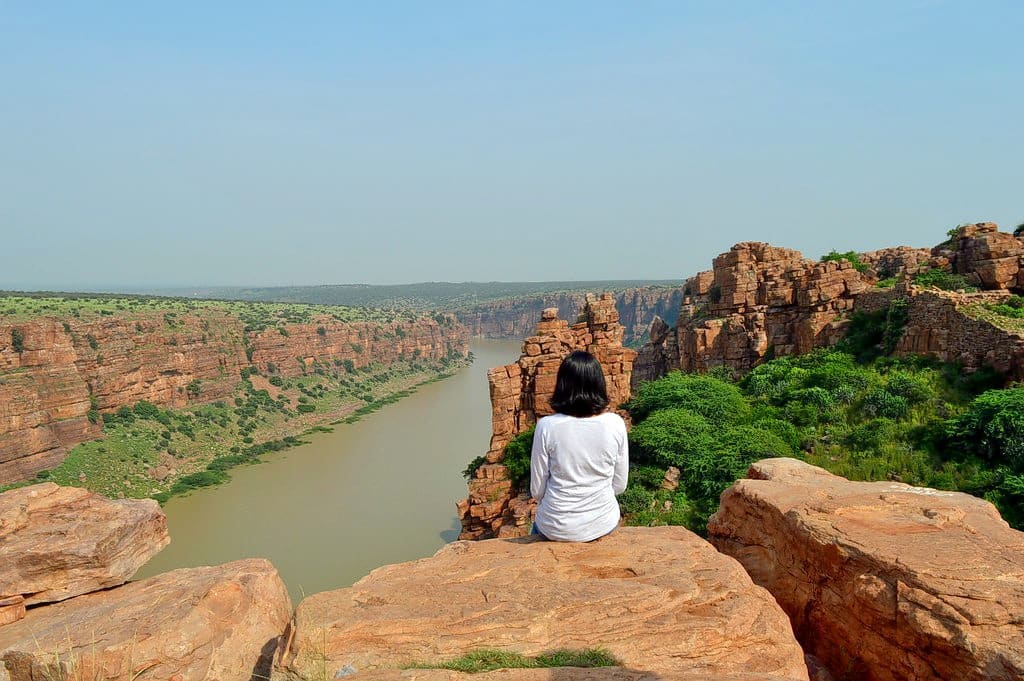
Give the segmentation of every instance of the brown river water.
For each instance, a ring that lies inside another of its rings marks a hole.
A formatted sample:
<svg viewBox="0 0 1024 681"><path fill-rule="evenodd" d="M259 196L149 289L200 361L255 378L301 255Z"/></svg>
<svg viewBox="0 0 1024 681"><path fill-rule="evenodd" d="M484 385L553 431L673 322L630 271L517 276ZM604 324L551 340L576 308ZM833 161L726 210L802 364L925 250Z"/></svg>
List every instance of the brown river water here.
<svg viewBox="0 0 1024 681"><path fill-rule="evenodd" d="M164 506L172 542L137 574L138 579L177 568L216 564L249 557L266 557L278 568L295 604L306 594L348 586L378 566L426 557L457 537L459 525L454 503L465 496L468 488L460 473L470 461L488 450L491 417L486 373L489 368L514 361L520 352L519 342L475 340L470 344L476 360L453 377L421 387L416 393L350 424L338 424L332 433L317 433L302 437L310 444L264 456L260 464L232 469L230 482L171 500Z"/></svg>

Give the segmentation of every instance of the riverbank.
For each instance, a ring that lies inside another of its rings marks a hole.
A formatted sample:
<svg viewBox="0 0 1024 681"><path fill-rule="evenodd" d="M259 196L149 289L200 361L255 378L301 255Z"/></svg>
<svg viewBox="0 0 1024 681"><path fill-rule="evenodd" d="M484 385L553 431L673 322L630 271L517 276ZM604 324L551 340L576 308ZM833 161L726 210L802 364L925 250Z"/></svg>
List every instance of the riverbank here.
<svg viewBox="0 0 1024 681"><path fill-rule="evenodd" d="M487 449L490 433L490 407L487 395L487 370L515 359L522 343L473 340L470 347L476 360L449 378L420 386L414 393L353 423L337 425L332 432L314 432L302 437L308 444L262 456L260 465L235 468L226 484L170 499L164 506L173 542L142 569L140 578L183 567L214 564L255 556L267 557L277 566L296 603L305 594L346 586L381 565L427 557L459 534L455 502L464 495L465 482L460 474L467 460Z"/></svg>
<svg viewBox="0 0 1024 681"><path fill-rule="evenodd" d="M162 502L195 489L220 484L229 478L228 469L258 461L263 454L303 444L299 437L341 422L349 423L409 395L420 387L452 375L473 360L458 355L438 361L403 361L387 366L372 364L362 368L341 367L333 371L322 370L287 379L277 375L264 376L252 367L245 369L230 397L207 404L180 409L163 409L145 400L103 417L103 438L76 445L58 467L39 473L33 482L44 480L86 488L114 498L151 497Z"/></svg>

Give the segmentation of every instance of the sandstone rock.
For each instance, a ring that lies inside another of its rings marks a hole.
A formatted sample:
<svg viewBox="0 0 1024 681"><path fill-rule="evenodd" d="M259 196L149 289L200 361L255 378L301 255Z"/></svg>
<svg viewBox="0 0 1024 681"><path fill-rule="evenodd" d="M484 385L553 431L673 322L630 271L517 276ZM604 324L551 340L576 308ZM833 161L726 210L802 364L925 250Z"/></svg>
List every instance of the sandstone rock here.
<svg viewBox="0 0 1024 681"><path fill-rule="evenodd" d="M896 354L925 353L973 369L989 365L1015 379L1024 378L1024 358L1018 336L970 314L970 305L999 301L981 296L956 298L956 292L932 291L934 298L913 298L923 292L907 283L906 278L925 268L953 269L975 279L982 287L1004 291L1024 288L1024 241L1000 231L991 223L964 226L955 238L929 251L902 246L860 254L861 261L870 267L862 274L846 261L817 263L804 259L799 252L758 242L742 242L714 259L714 269L687 279L676 327L666 330L659 321L652 324L649 341L639 350L631 375L634 389L641 381L653 380L675 369L701 373L722 365L744 373L772 356L800 355L816 348L832 346L844 337L853 311L877 311L897 297L910 299L905 337L896 350ZM883 275L905 278L895 289L878 289L872 285Z"/></svg>
<svg viewBox="0 0 1024 681"><path fill-rule="evenodd" d="M455 313L461 323L467 327L471 336L491 338L521 339L532 334L544 309L555 308L568 319L575 319L582 311L586 301L584 292L561 292L490 301L459 309ZM674 321L682 300L682 287L665 287L652 286L626 289L611 293L625 331L624 338L628 343L642 338L655 315Z"/></svg>
<svg viewBox="0 0 1024 681"><path fill-rule="evenodd" d="M954 259L956 271L974 278L984 289L1003 289L1016 288L1024 257L1024 243L1009 233L999 232L996 223L978 223L961 227L958 235L954 238L955 252Z"/></svg>
<svg viewBox="0 0 1024 681"><path fill-rule="evenodd" d="M431 558L377 569L352 587L307 597L298 607L291 631L278 663L277 678L309 678L315 670L326 670L328 679L347 664L358 671L393 668L416 661L447 660L480 648L494 648L531 655L559 648L605 648L630 670L668 679L756 678L761 679L808 679L802 651L792 637L788 621L768 593L752 585L739 565L684 528L623 528L596 542L581 544L542 542L529 538L448 544ZM513 672L494 676L511 679L576 678L553 672ZM609 670L594 672L593 678L645 678L641 676L609 676ZM440 672L429 676L421 672L412 678L455 678ZM404 678L392 670L385 676L366 678Z"/></svg>
<svg viewBox="0 0 1024 681"><path fill-rule="evenodd" d="M824 662L839 679L997 681L1024 678L1024 533L1010 529L991 504L965 494L939 491L890 482L852 482L793 459L768 459L752 465L747 476L723 493L721 507L709 523L709 538L721 551L738 559L757 583L767 588L790 616L796 634L808 652Z"/></svg>
<svg viewBox="0 0 1024 681"><path fill-rule="evenodd" d="M219 566L177 570L120 587L29 610L25 620L0 628L0 657L10 681L38 681L42 679L209 679L246 681L266 676L277 639L287 624L292 609L287 592L274 567L264 560L243 560Z"/></svg>
<svg viewBox="0 0 1024 681"><path fill-rule="evenodd" d="M111 500L83 489L58 486L52 482L12 490L0 495L0 597L22 595L27 605L57 601L124 583L147 561L169 543L164 514L154 500Z"/></svg>
<svg viewBox="0 0 1024 681"><path fill-rule="evenodd" d="M452 671L431 669L389 670L374 670L358 673L353 679L372 681L663 681L669 679L679 679L683 681L774 681L778 676L759 673L707 674L685 673L680 676L671 676L620 668L556 668L552 669L509 669L470 675ZM811 681L834 681L823 677Z"/></svg>
<svg viewBox="0 0 1024 681"><path fill-rule="evenodd" d="M517 363L489 370L488 378L492 412L492 436L486 461L496 467L481 466L469 484L469 498L458 506L462 527L460 539L522 536L529 533L536 505L507 479L505 467L500 465L506 445L517 435L529 429L539 418L552 413L550 399L554 391L557 372L563 358L575 350L588 350L600 362L605 375L610 403L613 408L629 399L632 367L636 352L621 345L624 332L611 294L604 294L599 298L589 294L579 320L571 326L564 320L558 319L556 309L545 309L537 326L537 335L525 338L522 354Z"/></svg>
<svg viewBox="0 0 1024 681"><path fill-rule="evenodd" d="M13 623L21 619L25 616L26 612L24 597L19 595L0 598L0 626Z"/></svg>
<svg viewBox="0 0 1024 681"><path fill-rule="evenodd" d="M46 317L15 324L0 320L0 484L27 479L62 462L73 445L102 436L101 425L88 419L92 407L105 414L145 399L160 406L181 407L194 400L211 401L228 397L239 380L239 370L248 365L247 350L262 371L275 362L280 373L290 376L302 373L297 357L303 358L304 367L317 362L333 365L350 358L357 368L376 362L390 364L401 356L440 359L451 351L468 352L468 332L450 315L384 322L341 322L328 315L308 323L288 325L288 337L273 329L261 332L246 332L242 318L217 308L206 308L176 316L170 325L159 312L121 314L93 319L62 319ZM10 340L15 329L23 336L23 351L15 351ZM190 396L187 388L194 379L201 382L200 396Z"/></svg>

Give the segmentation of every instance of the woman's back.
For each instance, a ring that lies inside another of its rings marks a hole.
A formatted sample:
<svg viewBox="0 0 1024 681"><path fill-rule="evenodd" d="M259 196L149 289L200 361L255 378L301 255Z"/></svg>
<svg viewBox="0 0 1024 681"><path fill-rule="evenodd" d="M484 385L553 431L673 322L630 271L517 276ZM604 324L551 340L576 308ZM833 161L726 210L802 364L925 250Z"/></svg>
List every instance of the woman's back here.
<svg viewBox="0 0 1024 681"><path fill-rule="evenodd" d="M540 501L535 520L538 530L548 538L561 541L590 541L614 530L619 521L619 509L615 496L625 489L628 470L627 435L624 422L617 414L607 412L589 417L575 417L559 413L542 418L537 425L531 459L531 494Z"/></svg>

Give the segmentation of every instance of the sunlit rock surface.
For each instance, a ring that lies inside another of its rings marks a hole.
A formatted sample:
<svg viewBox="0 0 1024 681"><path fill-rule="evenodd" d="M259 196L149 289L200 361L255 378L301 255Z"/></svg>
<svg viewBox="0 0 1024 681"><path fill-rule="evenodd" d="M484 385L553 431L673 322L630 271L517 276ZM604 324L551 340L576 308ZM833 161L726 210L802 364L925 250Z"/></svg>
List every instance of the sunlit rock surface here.
<svg viewBox="0 0 1024 681"><path fill-rule="evenodd" d="M738 559L757 583L767 588L791 617L795 633L806 649L829 667L838 679L994 681L1024 678L1024 534L1009 528L990 503L962 493L944 492L892 482L853 482L793 459L769 459L753 464L746 479L738 481L723 494L721 507L709 523L709 538L720 550Z"/></svg>
<svg viewBox="0 0 1024 681"><path fill-rule="evenodd" d="M793 637L786 616L767 592L753 585L739 564L684 528L622 528L595 542L583 544L546 542L528 538L452 543L428 559L379 568L350 588L310 596L300 604L277 667L277 679L310 678L320 673L331 679L341 670L380 670L375 678L448 679L448 672L394 671L408 663L448 660L481 648L499 649L531 656L555 649L606 648L624 667L588 672L589 676L568 676L569 670L514 671L491 676L503 679L615 678L716 679L808 679L803 654Z"/></svg>

